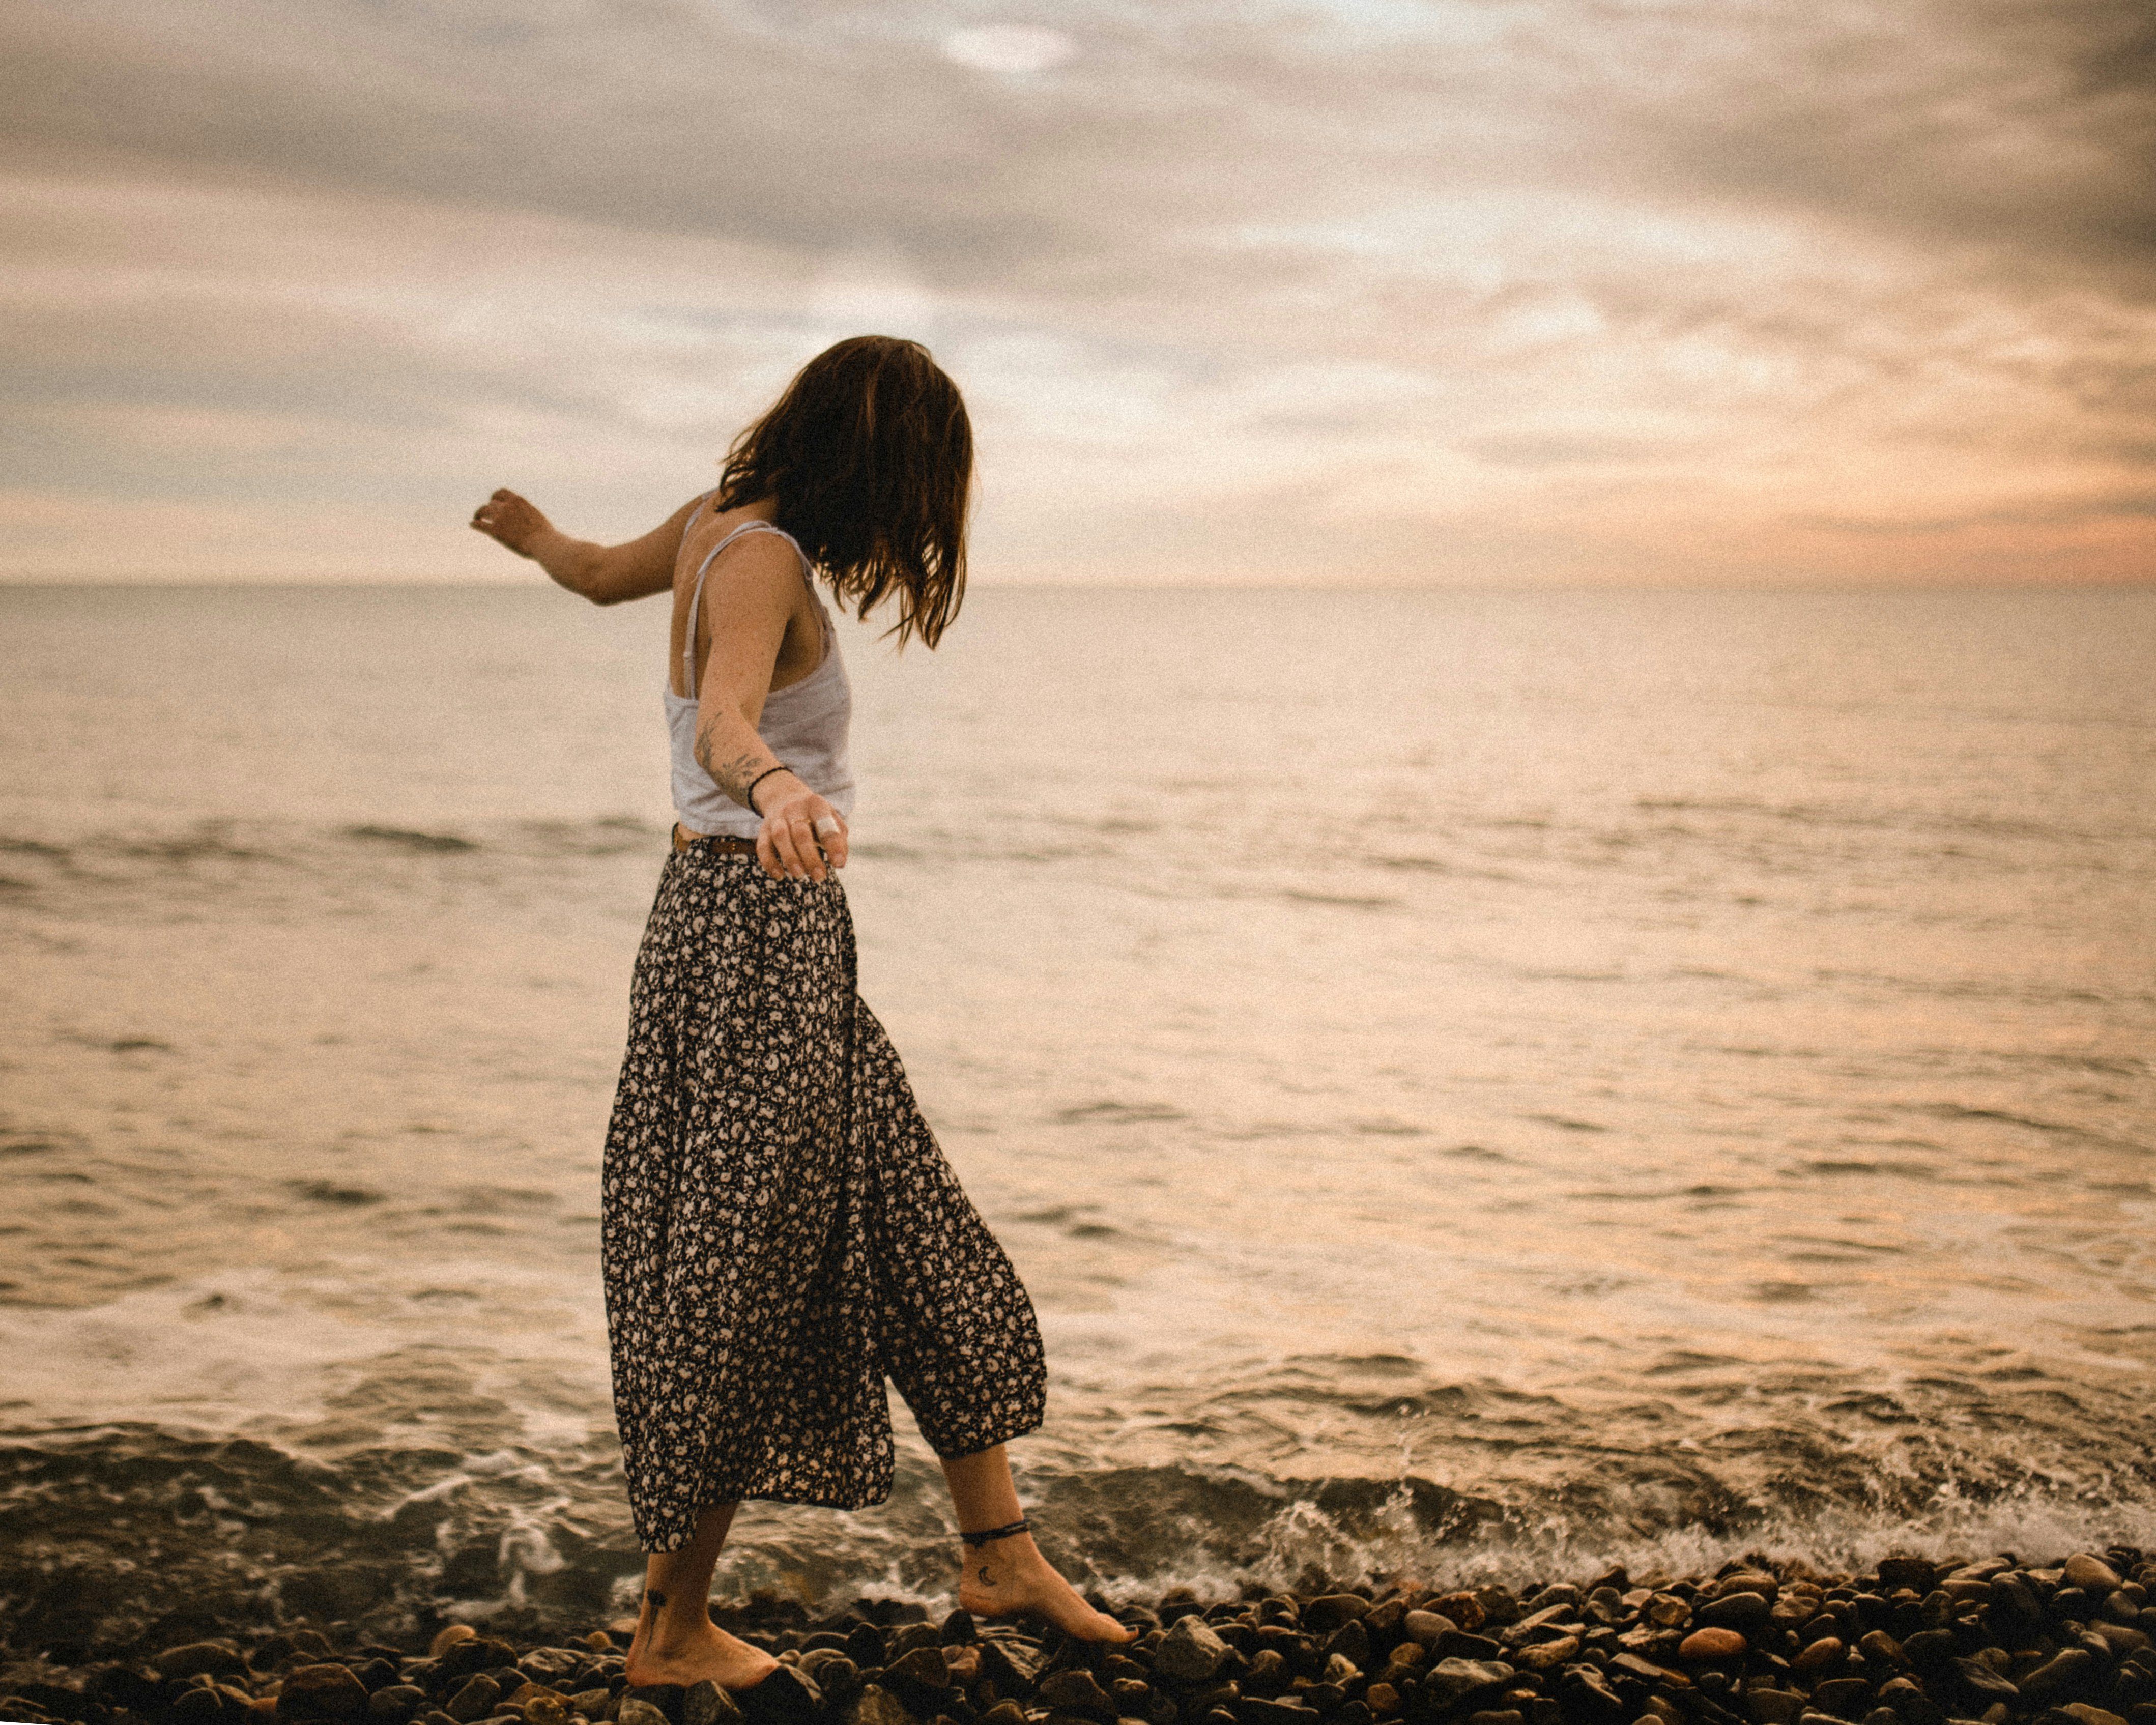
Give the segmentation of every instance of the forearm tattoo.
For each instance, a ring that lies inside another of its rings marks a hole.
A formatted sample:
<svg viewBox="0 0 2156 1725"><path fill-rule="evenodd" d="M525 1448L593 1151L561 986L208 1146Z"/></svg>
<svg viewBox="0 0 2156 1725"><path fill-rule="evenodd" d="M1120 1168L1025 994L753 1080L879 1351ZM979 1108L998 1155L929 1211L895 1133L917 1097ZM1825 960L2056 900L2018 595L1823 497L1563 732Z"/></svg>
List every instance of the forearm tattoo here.
<svg viewBox="0 0 2156 1725"><path fill-rule="evenodd" d="M695 752L697 758L721 790L733 800L754 811L746 791L751 782L778 763L767 749L741 750L722 759L715 757L712 745L715 740L708 732L698 734Z"/></svg>

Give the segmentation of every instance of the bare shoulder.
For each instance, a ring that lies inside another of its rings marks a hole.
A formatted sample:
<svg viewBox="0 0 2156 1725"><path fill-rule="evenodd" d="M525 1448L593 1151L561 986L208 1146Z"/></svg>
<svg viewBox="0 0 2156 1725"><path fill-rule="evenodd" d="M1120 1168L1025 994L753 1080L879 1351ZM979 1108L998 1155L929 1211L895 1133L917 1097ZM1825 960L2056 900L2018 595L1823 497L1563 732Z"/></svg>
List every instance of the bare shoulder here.
<svg viewBox="0 0 2156 1725"><path fill-rule="evenodd" d="M705 583L706 593L715 598L723 593L741 601L780 600L790 609L803 589L799 559L790 541L777 532L742 532L729 544L725 542L741 527L762 516L737 510L696 524L683 548L680 572L689 579L711 557ZM714 557L711 551L723 543L726 547Z"/></svg>

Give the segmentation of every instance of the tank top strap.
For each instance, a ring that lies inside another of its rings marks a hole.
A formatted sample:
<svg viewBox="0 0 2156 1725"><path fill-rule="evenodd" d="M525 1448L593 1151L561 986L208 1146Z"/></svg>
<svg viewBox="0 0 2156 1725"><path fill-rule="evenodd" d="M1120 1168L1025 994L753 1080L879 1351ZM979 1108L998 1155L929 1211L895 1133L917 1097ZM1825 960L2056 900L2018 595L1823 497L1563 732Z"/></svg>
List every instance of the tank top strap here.
<svg viewBox="0 0 2156 1725"><path fill-rule="evenodd" d="M701 596L709 567L719 554L742 536L758 531L777 534L793 548L801 564L803 580L808 580L808 558L794 536L773 523L752 520L734 529L707 553L698 567L688 613L683 652L684 686L687 698L695 698L697 693L694 660Z"/></svg>

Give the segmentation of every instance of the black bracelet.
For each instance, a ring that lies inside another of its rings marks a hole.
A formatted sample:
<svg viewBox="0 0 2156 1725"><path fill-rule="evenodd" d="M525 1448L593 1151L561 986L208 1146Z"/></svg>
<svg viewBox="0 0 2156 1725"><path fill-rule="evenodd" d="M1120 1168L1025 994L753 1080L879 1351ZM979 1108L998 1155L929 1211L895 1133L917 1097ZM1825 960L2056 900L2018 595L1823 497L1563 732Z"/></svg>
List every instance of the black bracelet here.
<svg viewBox="0 0 2156 1725"><path fill-rule="evenodd" d="M761 817L762 812L754 803L753 795L755 786L771 775L792 770L781 763L766 770L750 781L744 788L742 799L751 810Z"/></svg>
<svg viewBox="0 0 2156 1725"><path fill-rule="evenodd" d="M1029 1531L1029 1522L1022 1520L993 1529L974 1532L959 1532L962 1541L969 1547L977 1547Z"/></svg>

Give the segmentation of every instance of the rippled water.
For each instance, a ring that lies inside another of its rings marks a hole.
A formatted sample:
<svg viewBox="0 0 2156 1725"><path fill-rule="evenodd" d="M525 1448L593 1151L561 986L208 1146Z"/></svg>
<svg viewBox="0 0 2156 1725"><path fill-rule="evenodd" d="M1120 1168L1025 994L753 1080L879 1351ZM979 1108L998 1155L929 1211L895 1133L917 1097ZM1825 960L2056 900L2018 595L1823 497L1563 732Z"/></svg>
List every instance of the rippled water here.
<svg viewBox="0 0 2156 1725"><path fill-rule="evenodd" d="M1530 1560L2156 1539L2148 1373L2155 1358L2156 590L1795 593L978 592L942 651L896 658L850 631L862 793L848 877L864 981L952 1159L1034 1293L1055 1373L1048 1428L1019 1447L1024 1486L1062 1553L1109 1584L1325 1568L1502 1572ZM663 616L521 590L0 590L0 942L4 942L0 1545L21 1635L108 1639L279 1609L391 1624L449 1609L588 1615L639 1567L619 1488L597 1270L597 1171L635 944L664 853ZM893 1504L855 1516L752 1507L720 1587L942 1591L944 1507L926 1451L909 1439ZM117 1540L151 1542L160 1560L117 1572Z"/></svg>

